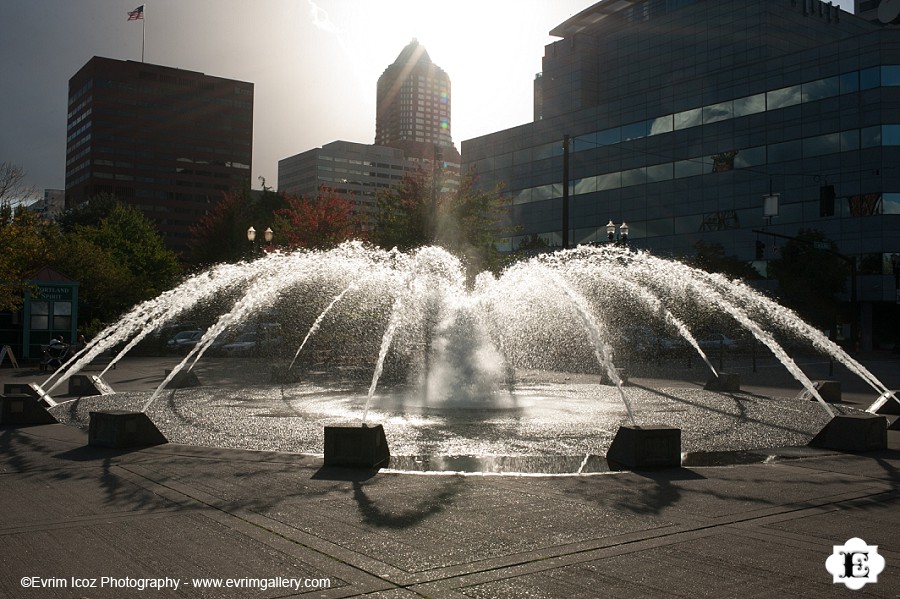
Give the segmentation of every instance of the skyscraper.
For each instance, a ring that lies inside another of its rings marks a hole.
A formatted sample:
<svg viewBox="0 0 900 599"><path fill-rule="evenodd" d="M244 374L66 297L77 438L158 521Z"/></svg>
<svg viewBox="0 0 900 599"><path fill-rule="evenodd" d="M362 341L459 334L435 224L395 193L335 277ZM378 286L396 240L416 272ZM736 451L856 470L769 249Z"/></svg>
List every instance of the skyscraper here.
<svg viewBox="0 0 900 599"><path fill-rule="evenodd" d="M459 155L453 145L451 134L451 104L450 79L446 72L433 63L424 47L414 38L400 53L397 58L382 74L377 83L377 104L375 144L403 149L409 158L459 163Z"/></svg>
<svg viewBox="0 0 900 599"><path fill-rule="evenodd" d="M69 80L66 169L66 205L73 206L101 193L111 194L138 208L156 224L168 247L177 251L186 248L192 226L222 197L223 192L250 185L254 84L158 65L94 57Z"/></svg>

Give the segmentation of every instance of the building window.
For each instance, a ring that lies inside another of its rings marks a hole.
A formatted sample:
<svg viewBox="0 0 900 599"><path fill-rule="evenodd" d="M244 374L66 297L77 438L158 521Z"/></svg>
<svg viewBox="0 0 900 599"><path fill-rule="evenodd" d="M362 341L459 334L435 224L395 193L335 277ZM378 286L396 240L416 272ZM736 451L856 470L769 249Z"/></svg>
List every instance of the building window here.
<svg viewBox="0 0 900 599"><path fill-rule="evenodd" d="M30 328L33 330L45 330L49 328L49 302L43 301L33 301L31 304L31 323Z"/></svg>
<svg viewBox="0 0 900 599"><path fill-rule="evenodd" d="M72 320L72 307L71 302L57 301L53 303L53 330L67 330L71 328Z"/></svg>

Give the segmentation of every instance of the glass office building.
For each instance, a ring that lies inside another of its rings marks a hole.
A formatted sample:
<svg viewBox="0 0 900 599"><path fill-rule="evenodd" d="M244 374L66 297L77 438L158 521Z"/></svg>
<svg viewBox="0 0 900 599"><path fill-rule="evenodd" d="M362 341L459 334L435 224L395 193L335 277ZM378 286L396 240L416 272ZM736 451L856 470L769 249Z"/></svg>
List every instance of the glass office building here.
<svg viewBox="0 0 900 599"><path fill-rule="evenodd" d="M315 198L322 187L333 190L339 197L353 202L355 212L368 230L376 220L378 194L395 186L408 174L416 170L416 162L407 158L402 150L381 145L368 145L345 141L335 141L323 146L278 161L278 191L299 197Z"/></svg>
<svg viewBox="0 0 900 599"><path fill-rule="evenodd" d="M817 229L836 242L840 252L856 261L864 345L878 344L896 313L897 292L892 259L900 250L900 31L890 23L858 17L816 0L765 0L755 3L702 0L602 0L550 31L562 39L546 46L542 72L536 81L535 122L463 142L463 169L475 168L486 188L503 181L513 200L512 219L521 228L506 244L510 251L537 235L553 247L562 242L563 140L569 138L569 245L607 241L606 224L627 222L631 244L662 255L690 255L698 241L721 244L727 254L754 262L759 239L766 245L760 270L785 241L755 231L795 237L801 229ZM765 216L766 197L777 197L777 214Z"/></svg>

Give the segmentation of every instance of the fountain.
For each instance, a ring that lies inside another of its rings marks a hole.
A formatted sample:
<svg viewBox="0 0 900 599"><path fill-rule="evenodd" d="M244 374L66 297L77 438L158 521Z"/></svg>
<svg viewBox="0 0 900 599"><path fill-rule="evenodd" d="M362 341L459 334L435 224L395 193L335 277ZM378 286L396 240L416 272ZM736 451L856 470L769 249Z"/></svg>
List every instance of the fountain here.
<svg viewBox="0 0 900 599"><path fill-rule="evenodd" d="M424 247L409 253L379 250L354 241L328 251L273 252L251 262L218 266L193 276L174 289L135 307L39 386L49 394L106 350L122 347L99 378L159 327L201 307L220 313L202 337L141 406L141 415L156 407L174 379L193 370L218 340L261 318L277 319L283 333L276 355L266 361L283 399L315 375L326 380L324 388L339 396L344 380L365 376L368 384L364 398L341 414L353 423L326 425L326 445L353 453L362 443L369 465L384 465L388 455L381 422L372 425L371 418L384 406L406 405L414 396L419 415L435 409L488 411L494 409L522 410L516 372L545 373L585 373L598 375L610 383L624 413L615 424L632 435L617 446L641 445L634 435L655 439L665 456L654 455L646 464L671 465L680 458L681 430L659 420L625 384L619 356L633 346L635 334L652 331L679 339L704 362L714 379L722 379L692 332L714 318L743 329L752 341L766 348L815 400L831 422L841 418L779 341L786 336L800 340L849 369L872 387L877 395L894 397L880 381L842 349L790 311L746 285L669 260L618 246L584 247L538 256L512 265L497 277L485 272L468 282L462 262L439 247ZM404 390L398 394L379 395L387 382ZM538 405L537 392L531 392L527 401ZM344 427L353 438L342 439L340 429ZM285 400L294 410L301 403ZM352 463L346 455L337 461ZM174 389L166 403L173 404Z"/></svg>

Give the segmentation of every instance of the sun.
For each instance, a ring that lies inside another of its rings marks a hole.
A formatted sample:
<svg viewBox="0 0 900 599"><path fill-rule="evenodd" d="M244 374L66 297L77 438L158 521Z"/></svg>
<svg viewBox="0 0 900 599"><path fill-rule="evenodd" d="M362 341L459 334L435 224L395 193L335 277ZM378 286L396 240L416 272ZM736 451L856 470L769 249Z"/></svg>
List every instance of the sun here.
<svg viewBox="0 0 900 599"><path fill-rule="evenodd" d="M311 16L319 29L339 38L348 66L344 76L355 77L364 101L373 115L378 78L412 39L416 39L425 49L433 62L450 76L452 100L451 134L456 146L462 140L528 122L533 118L533 80L540 69L545 44L552 40L548 31L567 17L590 4L590 0L568 0L550 3L533 0L460 0L450 3L422 0L349 1L345 0L309 0Z"/></svg>

